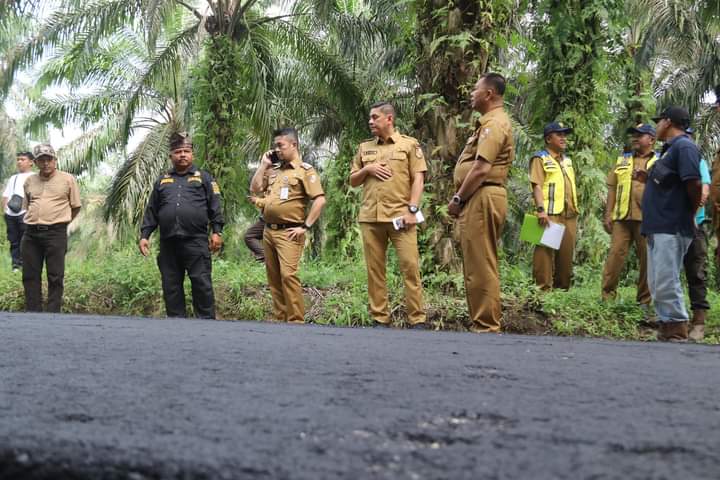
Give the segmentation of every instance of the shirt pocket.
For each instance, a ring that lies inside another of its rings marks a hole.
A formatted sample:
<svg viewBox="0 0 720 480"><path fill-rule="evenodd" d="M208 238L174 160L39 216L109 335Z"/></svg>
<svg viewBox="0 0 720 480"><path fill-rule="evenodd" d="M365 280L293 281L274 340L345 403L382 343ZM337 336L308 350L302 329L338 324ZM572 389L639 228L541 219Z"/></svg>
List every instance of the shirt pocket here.
<svg viewBox="0 0 720 480"><path fill-rule="evenodd" d="M366 154L361 156L361 161L363 165L365 165L377 162L378 158L378 154Z"/></svg>

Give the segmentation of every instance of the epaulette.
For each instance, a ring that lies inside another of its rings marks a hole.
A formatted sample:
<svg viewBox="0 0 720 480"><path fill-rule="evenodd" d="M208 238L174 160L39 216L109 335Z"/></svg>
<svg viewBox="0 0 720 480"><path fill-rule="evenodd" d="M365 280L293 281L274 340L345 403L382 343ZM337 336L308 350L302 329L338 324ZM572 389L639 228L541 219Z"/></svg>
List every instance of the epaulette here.
<svg viewBox="0 0 720 480"><path fill-rule="evenodd" d="M376 141L376 138L374 137L372 138L366 139L361 141L360 143L362 144L370 142L372 142Z"/></svg>
<svg viewBox="0 0 720 480"><path fill-rule="evenodd" d="M313 168L313 166L312 165L305 162L302 162L300 166L306 170L309 170Z"/></svg>
<svg viewBox="0 0 720 480"><path fill-rule="evenodd" d="M402 134L400 134L401 137L406 139L411 140L417 143L419 143L415 137L414 139L414 137Z"/></svg>

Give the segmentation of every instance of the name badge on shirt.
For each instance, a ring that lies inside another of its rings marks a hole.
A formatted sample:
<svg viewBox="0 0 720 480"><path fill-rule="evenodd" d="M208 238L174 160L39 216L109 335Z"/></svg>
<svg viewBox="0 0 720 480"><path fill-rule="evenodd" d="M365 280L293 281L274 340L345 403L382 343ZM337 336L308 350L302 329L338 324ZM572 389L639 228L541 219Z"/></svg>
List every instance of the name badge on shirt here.
<svg viewBox="0 0 720 480"><path fill-rule="evenodd" d="M280 190L280 199L283 200L287 200L289 197L289 187L282 187Z"/></svg>

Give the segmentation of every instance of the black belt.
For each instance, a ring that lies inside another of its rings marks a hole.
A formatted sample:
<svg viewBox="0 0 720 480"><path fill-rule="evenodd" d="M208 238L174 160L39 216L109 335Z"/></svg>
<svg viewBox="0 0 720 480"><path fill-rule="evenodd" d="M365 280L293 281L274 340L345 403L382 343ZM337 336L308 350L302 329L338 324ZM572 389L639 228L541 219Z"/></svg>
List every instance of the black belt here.
<svg viewBox="0 0 720 480"><path fill-rule="evenodd" d="M266 223L264 228L268 228L272 230L278 230L291 228L300 227L304 224L300 223L294 223L278 224Z"/></svg>
<svg viewBox="0 0 720 480"><path fill-rule="evenodd" d="M67 228L68 223L58 223L56 224L45 225L37 224L26 224L26 229L33 231L47 231L58 230L62 229Z"/></svg>

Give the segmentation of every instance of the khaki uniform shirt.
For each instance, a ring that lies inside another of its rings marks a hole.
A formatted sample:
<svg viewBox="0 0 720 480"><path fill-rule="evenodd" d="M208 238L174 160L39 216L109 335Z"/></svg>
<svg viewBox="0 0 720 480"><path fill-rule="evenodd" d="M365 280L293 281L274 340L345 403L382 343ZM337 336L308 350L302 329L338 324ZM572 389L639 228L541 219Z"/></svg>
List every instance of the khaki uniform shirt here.
<svg viewBox="0 0 720 480"><path fill-rule="evenodd" d="M319 176L311 165L296 160L287 164L281 164L266 173L263 179L264 199L263 216L266 222L271 224L304 223L306 216L306 208L308 201L324 194Z"/></svg>
<svg viewBox="0 0 720 480"><path fill-rule="evenodd" d="M24 185L25 196L24 203L27 212L24 220L26 224L37 225L48 225L72 222L72 209L81 208L81 202L79 188L75 178L71 174L57 170L49 178L45 178L39 174L28 177Z"/></svg>
<svg viewBox="0 0 720 480"><path fill-rule="evenodd" d="M481 158L490 163L491 168L486 177L484 183L496 184L504 186L512 163L515 156L514 140L510 118L501 106L486 113L481 117L478 128L468 140L457 162L454 172L454 178L455 190L459 189L475 161Z"/></svg>
<svg viewBox="0 0 720 480"><path fill-rule="evenodd" d="M416 173L427 171L427 166L421 147L415 138L394 132L385 143L378 138L361 143L352 163L351 175L369 164L378 163L392 170L392 176L386 181L380 180L373 176L367 176L363 184L362 201L359 216L359 222L390 222L395 218L405 215L408 211L413 180Z"/></svg>
<svg viewBox="0 0 720 480"><path fill-rule="evenodd" d="M641 204L645 187L645 183L632 178L631 183L631 192L628 216L624 220L629 220L642 221L642 216ZM643 157L638 154L633 153L634 159L633 169L647 172L647 163L655 155L654 151ZM608 175L606 182L609 188L615 191L618 183L617 176L615 172L616 166L614 164ZM620 199L616 198L616 202Z"/></svg>
<svg viewBox="0 0 720 480"><path fill-rule="evenodd" d="M574 201L572 193L572 184L564 168L561 167L563 173L564 185L565 203L563 211L561 215L566 216L573 216L579 213ZM531 159L530 168L530 184L543 186L545 179L545 171L544 171L541 158L536 156ZM557 161L557 157L553 157Z"/></svg>

